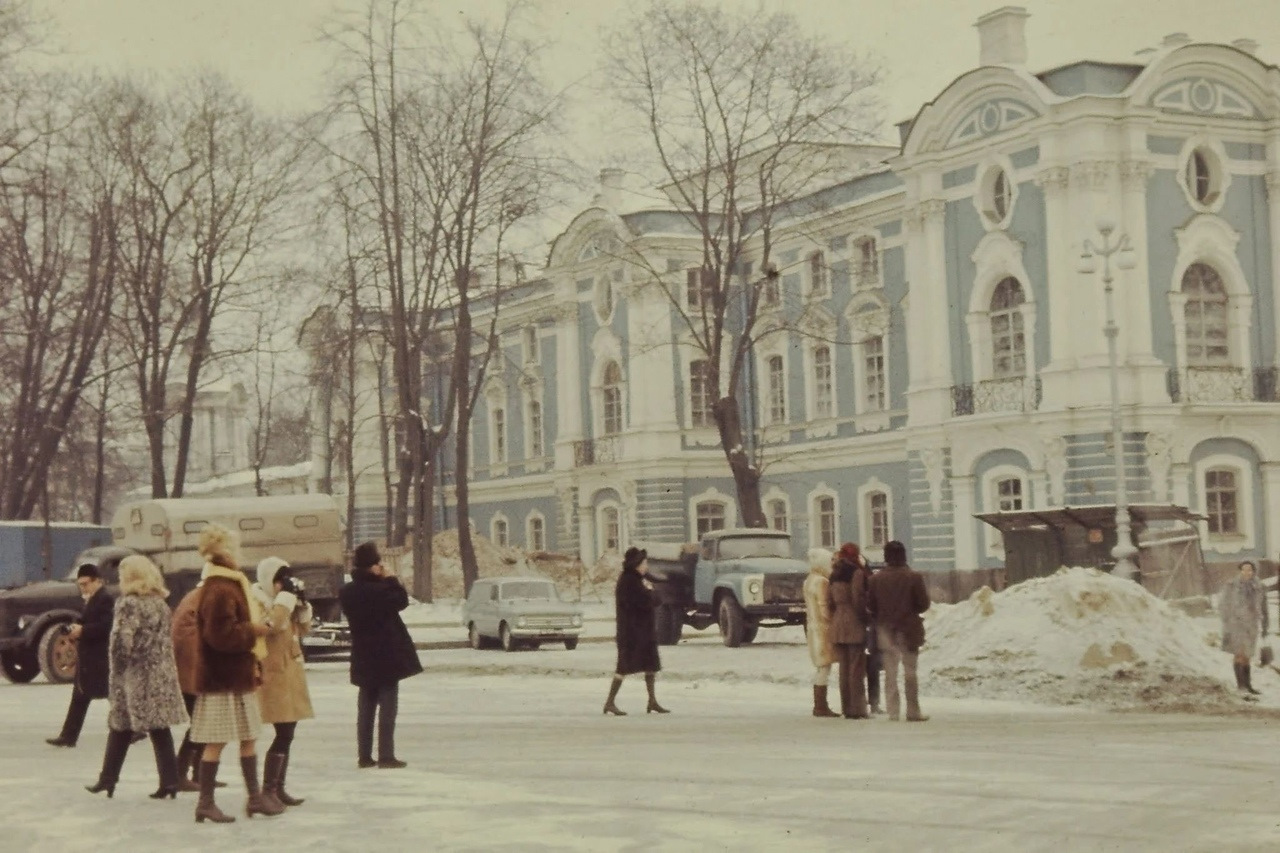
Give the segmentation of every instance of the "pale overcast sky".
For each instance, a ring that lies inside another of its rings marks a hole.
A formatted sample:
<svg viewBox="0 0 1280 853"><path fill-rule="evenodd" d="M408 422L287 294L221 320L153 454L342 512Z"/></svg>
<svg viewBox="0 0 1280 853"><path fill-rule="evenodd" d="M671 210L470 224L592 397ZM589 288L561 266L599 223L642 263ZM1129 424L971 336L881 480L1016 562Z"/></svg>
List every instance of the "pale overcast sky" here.
<svg viewBox="0 0 1280 853"><path fill-rule="evenodd" d="M64 61L105 69L146 69L159 73L205 64L222 70L267 108L311 109L321 103L328 48L316 40L319 27L335 9L361 8L364 0L34 0L52 21L55 44L67 52ZM891 124L912 117L924 101L933 99L954 78L977 65L979 43L972 24L978 17L1003 5L997 0L724 0L728 5L792 9L804 24L879 57L886 75L881 94L886 106L885 141L897 141ZM1184 31L1197 40L1227 42L1246 36L1260 42L1259 58L1271 63L1280 62L1280 0L1025 0L1030 69L1036 72L1080 59L1129 61L1137 50L1157 45L1166 34ZM561 88L588 77L596 66L599 27L619 19L634 3L627 0L533 0L538 23L556 43L548 56L553 86ZM612 164L607 137L592 145L591 122L581 122L584 149L577 160L590 171ZM504 0L438 1L433 5L443 11L501 8Z"/></svg>

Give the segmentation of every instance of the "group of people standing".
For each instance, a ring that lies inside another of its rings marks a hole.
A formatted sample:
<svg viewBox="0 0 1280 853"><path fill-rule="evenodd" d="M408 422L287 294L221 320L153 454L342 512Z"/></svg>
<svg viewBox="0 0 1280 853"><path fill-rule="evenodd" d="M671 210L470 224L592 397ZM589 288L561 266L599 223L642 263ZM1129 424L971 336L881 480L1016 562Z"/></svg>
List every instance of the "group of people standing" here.
<svg viewBox="0 0 1280 853"><path fill-rule="evenodd" d="M836 553L818 547L808 552L810 570L803 587L806 610L806 639L814 671L812 716L863 719L885 712L890 720L902 720L902 699L905 692L905 719L914 723L928 720L919 705L917 666L918 652L925 640L922 615L931 605L923 577L907 565L905 545L895 539L884 546L884 568L873 572L856 543L844 543ZM840 715L829 706L828 690L832 667L837 665ZM885 709L879 708L881 667L885 673ZM899 692L898 669L903 669L903 692Z"/></svg>
<svg viewBox="0 0 1280 853"><path fill-rule="evenodd" d="M120 596L113 602L95 565L80 566L76 578L86 605L70 636L78 641L78 666L71 704L61 735L48 741L56 746L75 746L90 698L109 699L108 735L99 779L86 790L112 797L131 744L143 736L150 736L160 782L153 799L175 798L179 791L199 791L195 821L232 822L214 800L221 754L227 744L236 742L247 793L245 815L277 815L303 801L288 794L284 786L296 723L313 715L298 639L310 628L311 609L287 562L272 556L258 563L256 584L241 570L235 534L211 524L200 533L198 548L204 563L199 583L170 614L164 577L153 562L141 554L128 556L119 564ZM263 778L259 781L256 744L263 722L275 725L275 737L266 754ZM181 747L175 751L171 726L191 723Z"/></svg>

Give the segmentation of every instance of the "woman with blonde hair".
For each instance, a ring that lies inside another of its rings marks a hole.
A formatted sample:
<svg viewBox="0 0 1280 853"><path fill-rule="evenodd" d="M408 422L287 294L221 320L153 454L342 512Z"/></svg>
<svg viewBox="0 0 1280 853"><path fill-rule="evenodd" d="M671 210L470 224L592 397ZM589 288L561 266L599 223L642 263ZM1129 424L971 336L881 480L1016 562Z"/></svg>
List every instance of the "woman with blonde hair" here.
<svg viewBox="0 0 1280 853"><path fill-rule="evenodd" d="M152 799L175 798L178 788L178 773L171 728L188 720L180 689L171 633L171 615L165 599L168 593L159 569L145 556L131 555L121 561L119 568L121 594L115 606L115 616L109 639L109 732L99 781L86 789L93 793L105 792L112 798L134 731L150 733L160 784Z"/></svg>
<svg viewBox="0 0 1280 853"><path fill-rule="evenodd" d="M238 543L233 532L211 523L200 532L198 550L205 560L204 580L197 608L199 641L196 645L195 682L197 697L192 717L191 740L204 745L199 775L200 794L195 813L196 823L208 819L221 824L235 820L221 811L213 800L221 751L226 744L238 741L241 767L248 795L245 807L246 816L280 814L284 807L260 791L255 744L262 723L256 691L260 675L260 661L266 657L264 614L238 562Z"/></svg>
<svg viewBox="0 0 1280 853"><path fill-rule="evenodd" d="M823 548L813 548L808 551L809 573L802 587L806 610L806 637L810 658L815 670L813 681L813 706L812 715L816 717L839 717L829 706L828 687L832 665L837 658L830 637L831 606L827 595L833 560L832 552Z"/></svg>

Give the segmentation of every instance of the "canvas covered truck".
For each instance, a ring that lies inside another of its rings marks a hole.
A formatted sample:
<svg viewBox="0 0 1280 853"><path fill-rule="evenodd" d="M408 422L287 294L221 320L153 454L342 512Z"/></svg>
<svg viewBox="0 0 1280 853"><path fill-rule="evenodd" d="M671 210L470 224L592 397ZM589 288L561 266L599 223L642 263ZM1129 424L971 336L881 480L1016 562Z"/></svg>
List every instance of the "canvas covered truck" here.
<svg viewBox="0 0 1280 853"><path fill-rule="evenodd" d="M658 604L655 615L659 644L672 645L679 641L684 624L700 630L717 623L725 646L736 647L755 640L759 628L803 624L806 618L802 587L809 570L805 561L793 558L790 535L783 531L760 529L729 529L709 532L696 544L641 543L648 552L649 576Z"/></svg>
<svg viewBox="0 0 1280 853"><path fill-rule="evenodd" d="M198 583L203 561L197 550L199 531L212 522L239 532L242 564L251 572L262 558L275 555L291 563L295 576L303 581L317 619L328 622L339 618L338 591L343 581L344 543L337 504L327 495L293 495L265 497L201 499L187 498L146 500L124 504L115 511L111 526L112 544L92 547L78 553L59 580L42 581L0 592L0 670L12 681L25 684L41 673L51 682L68 682L74 677L77 649L65 630L79 616L81 601L74 580L77 567L88 562L96 565L113 595L118 591L118 564L124 557L138 553L148 556L164 572L171 607Z"/></svg>

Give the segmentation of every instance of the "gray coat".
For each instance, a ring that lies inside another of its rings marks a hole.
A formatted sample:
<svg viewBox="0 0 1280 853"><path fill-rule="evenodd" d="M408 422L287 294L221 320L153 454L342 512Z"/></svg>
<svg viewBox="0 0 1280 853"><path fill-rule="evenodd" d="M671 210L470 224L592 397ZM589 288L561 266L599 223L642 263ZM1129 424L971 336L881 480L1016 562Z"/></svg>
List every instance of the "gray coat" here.
<svg viewBox="0 0 1280 853"><path fill-rule="evenodd" d="M107 724L112 730L145 732L185 723L188 719L179 684L171 630L170 611L163 598L157 596L122 595L115 605L115 618L109 645L110 682L109 689L110 710Z"/></svg>
<svg viewBox="0 0 1280 853"><path fill-rule="evenodd" d="M1252 657L1257 650L1259 634L1268 631L1268 616L1264 589L1256 578L1245 579L1237 576L1225 584L1220 596L1219 609L1222 620L1222 649L1232 654Z"/></svg>

